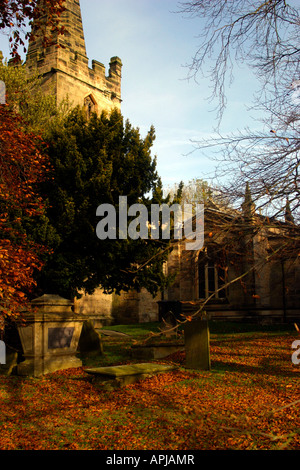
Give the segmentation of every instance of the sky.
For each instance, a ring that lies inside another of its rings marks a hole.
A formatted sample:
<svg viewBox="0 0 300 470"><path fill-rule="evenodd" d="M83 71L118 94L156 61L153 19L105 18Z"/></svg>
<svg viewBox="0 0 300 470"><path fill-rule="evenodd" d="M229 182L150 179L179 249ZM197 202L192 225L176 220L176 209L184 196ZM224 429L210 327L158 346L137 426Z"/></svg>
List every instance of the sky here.
<svg viewBox="0 0 300 470"><path fill-rule="evenodd" d="M151 153L157 157L157 169L165 189L182 181L186 183L195 178L209 179L213 174L217 164L211 155L195 149L194 142L213 134L216 124L215 104L208 101L211 92L209 80L201 79L197 82L193 79L188 80L189 70L188 66L200 42L197 36L201 31L201 23L199 18L187 18L178 12L178 2L174 0L80 0L87 53L91 65L92 59L103 63L108 73L110 57L119 56L123 62L122 77L122 114L134 127L138 127L143 138L152 124L156 131L156 139ZM228 105L220 130L224 133L234 132L247 126L252 120L246 110L255 91L255 82L249 70L240 68L228 95ZM7 37L0 34L0 48L6 58L9 54Z"/></svg>

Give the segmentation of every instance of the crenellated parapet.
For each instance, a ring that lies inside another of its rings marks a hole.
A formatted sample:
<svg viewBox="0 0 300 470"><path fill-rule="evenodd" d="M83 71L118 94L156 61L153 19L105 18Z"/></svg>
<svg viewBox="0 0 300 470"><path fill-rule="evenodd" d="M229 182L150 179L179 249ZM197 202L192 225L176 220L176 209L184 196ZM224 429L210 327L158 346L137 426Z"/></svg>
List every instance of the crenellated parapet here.
<svg viewBox="0 0 300 470"><path fill-rule="evenodd" d="M90 68L86 50L80 6L79 0L66 0L66 9L63 13L60 20L65 28L65 34L54 37L53 44L47 47L43 47L42 38L38 35L30 40L26 60L27 69L29 74L36 73L43 77L43 87L44 91L55 95L58 103L67 98L73 106L85 106L88 115L94 111L99 113L103 110L110 111L114 108L121 109L121 96L122 62L117 56L111 58L107 74L104 64L96 60L92 60L92 64Z"/></svg>

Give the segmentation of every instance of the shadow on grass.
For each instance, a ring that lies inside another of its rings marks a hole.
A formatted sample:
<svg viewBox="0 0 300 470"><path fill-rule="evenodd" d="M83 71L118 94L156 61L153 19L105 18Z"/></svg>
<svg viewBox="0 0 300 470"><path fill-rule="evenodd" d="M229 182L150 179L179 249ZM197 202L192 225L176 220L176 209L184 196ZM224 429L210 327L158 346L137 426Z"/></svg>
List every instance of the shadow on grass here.
<svg viewBox="0 0 300 470"><path fill-rule="evenodd" d="M229 362L217 360L211 360L211 366L212 370L218 372L236 372L244 374L259 375L281 377L281 378L286 377L292 378L291 377L299 378L299 374L297 370L288 370L280 366L276 365L272 359L264 358L259 365L251 365L243 364L236 362Z"/></svg>

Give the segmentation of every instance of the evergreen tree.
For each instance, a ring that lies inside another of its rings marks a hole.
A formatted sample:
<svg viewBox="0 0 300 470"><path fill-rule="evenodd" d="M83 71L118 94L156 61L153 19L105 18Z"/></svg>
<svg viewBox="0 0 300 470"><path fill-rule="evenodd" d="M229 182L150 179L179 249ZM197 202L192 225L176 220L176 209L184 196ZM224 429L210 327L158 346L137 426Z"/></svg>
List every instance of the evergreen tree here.
<svg viewBox="0 0 300 470"><path fill-rule="evenodd" d="M48 258L38 282L41 292L57 293L66 297L76 296L82 290L91 294L99 285L107 292L145 288L154 294L167 282L163 274L163 263L166 258L169 242L150 239L119 239L117 229L117 239L99 239L96 235L96 227L99 220L96 215L97 207L102 204L109 204L116 208L118 222L119 196L127 196L128 207L136 203L141 203L150 210L151 203L163 203L161 183L156 170L156 159L151 156L151 148L156 135L152 126L145 138L140 137L139 129L132 127L129 121L124 122L122 115L116 110L109 117L104 111L100 117L94 115L89 121L78 107L70 113L61 126L53 128L47 139L47 150L53 170L51 177L47 183L43 184L41 190L48 207L47 216L57 237L53 236L52 255Z"/></svg>

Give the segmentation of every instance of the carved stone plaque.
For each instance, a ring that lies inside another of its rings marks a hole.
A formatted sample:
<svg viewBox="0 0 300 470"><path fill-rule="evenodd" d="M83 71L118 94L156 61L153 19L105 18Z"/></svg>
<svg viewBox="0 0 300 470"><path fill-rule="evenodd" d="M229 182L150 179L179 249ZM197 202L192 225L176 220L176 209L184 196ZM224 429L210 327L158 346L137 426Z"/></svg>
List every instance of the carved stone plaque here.
<svg viewBox="0 0 300 470"><path fill-rule="evenodd" d="M70 347L74 331L74 327L58 327L54 328L49 328L48 331L48 349L66 348Z"/></svg>

